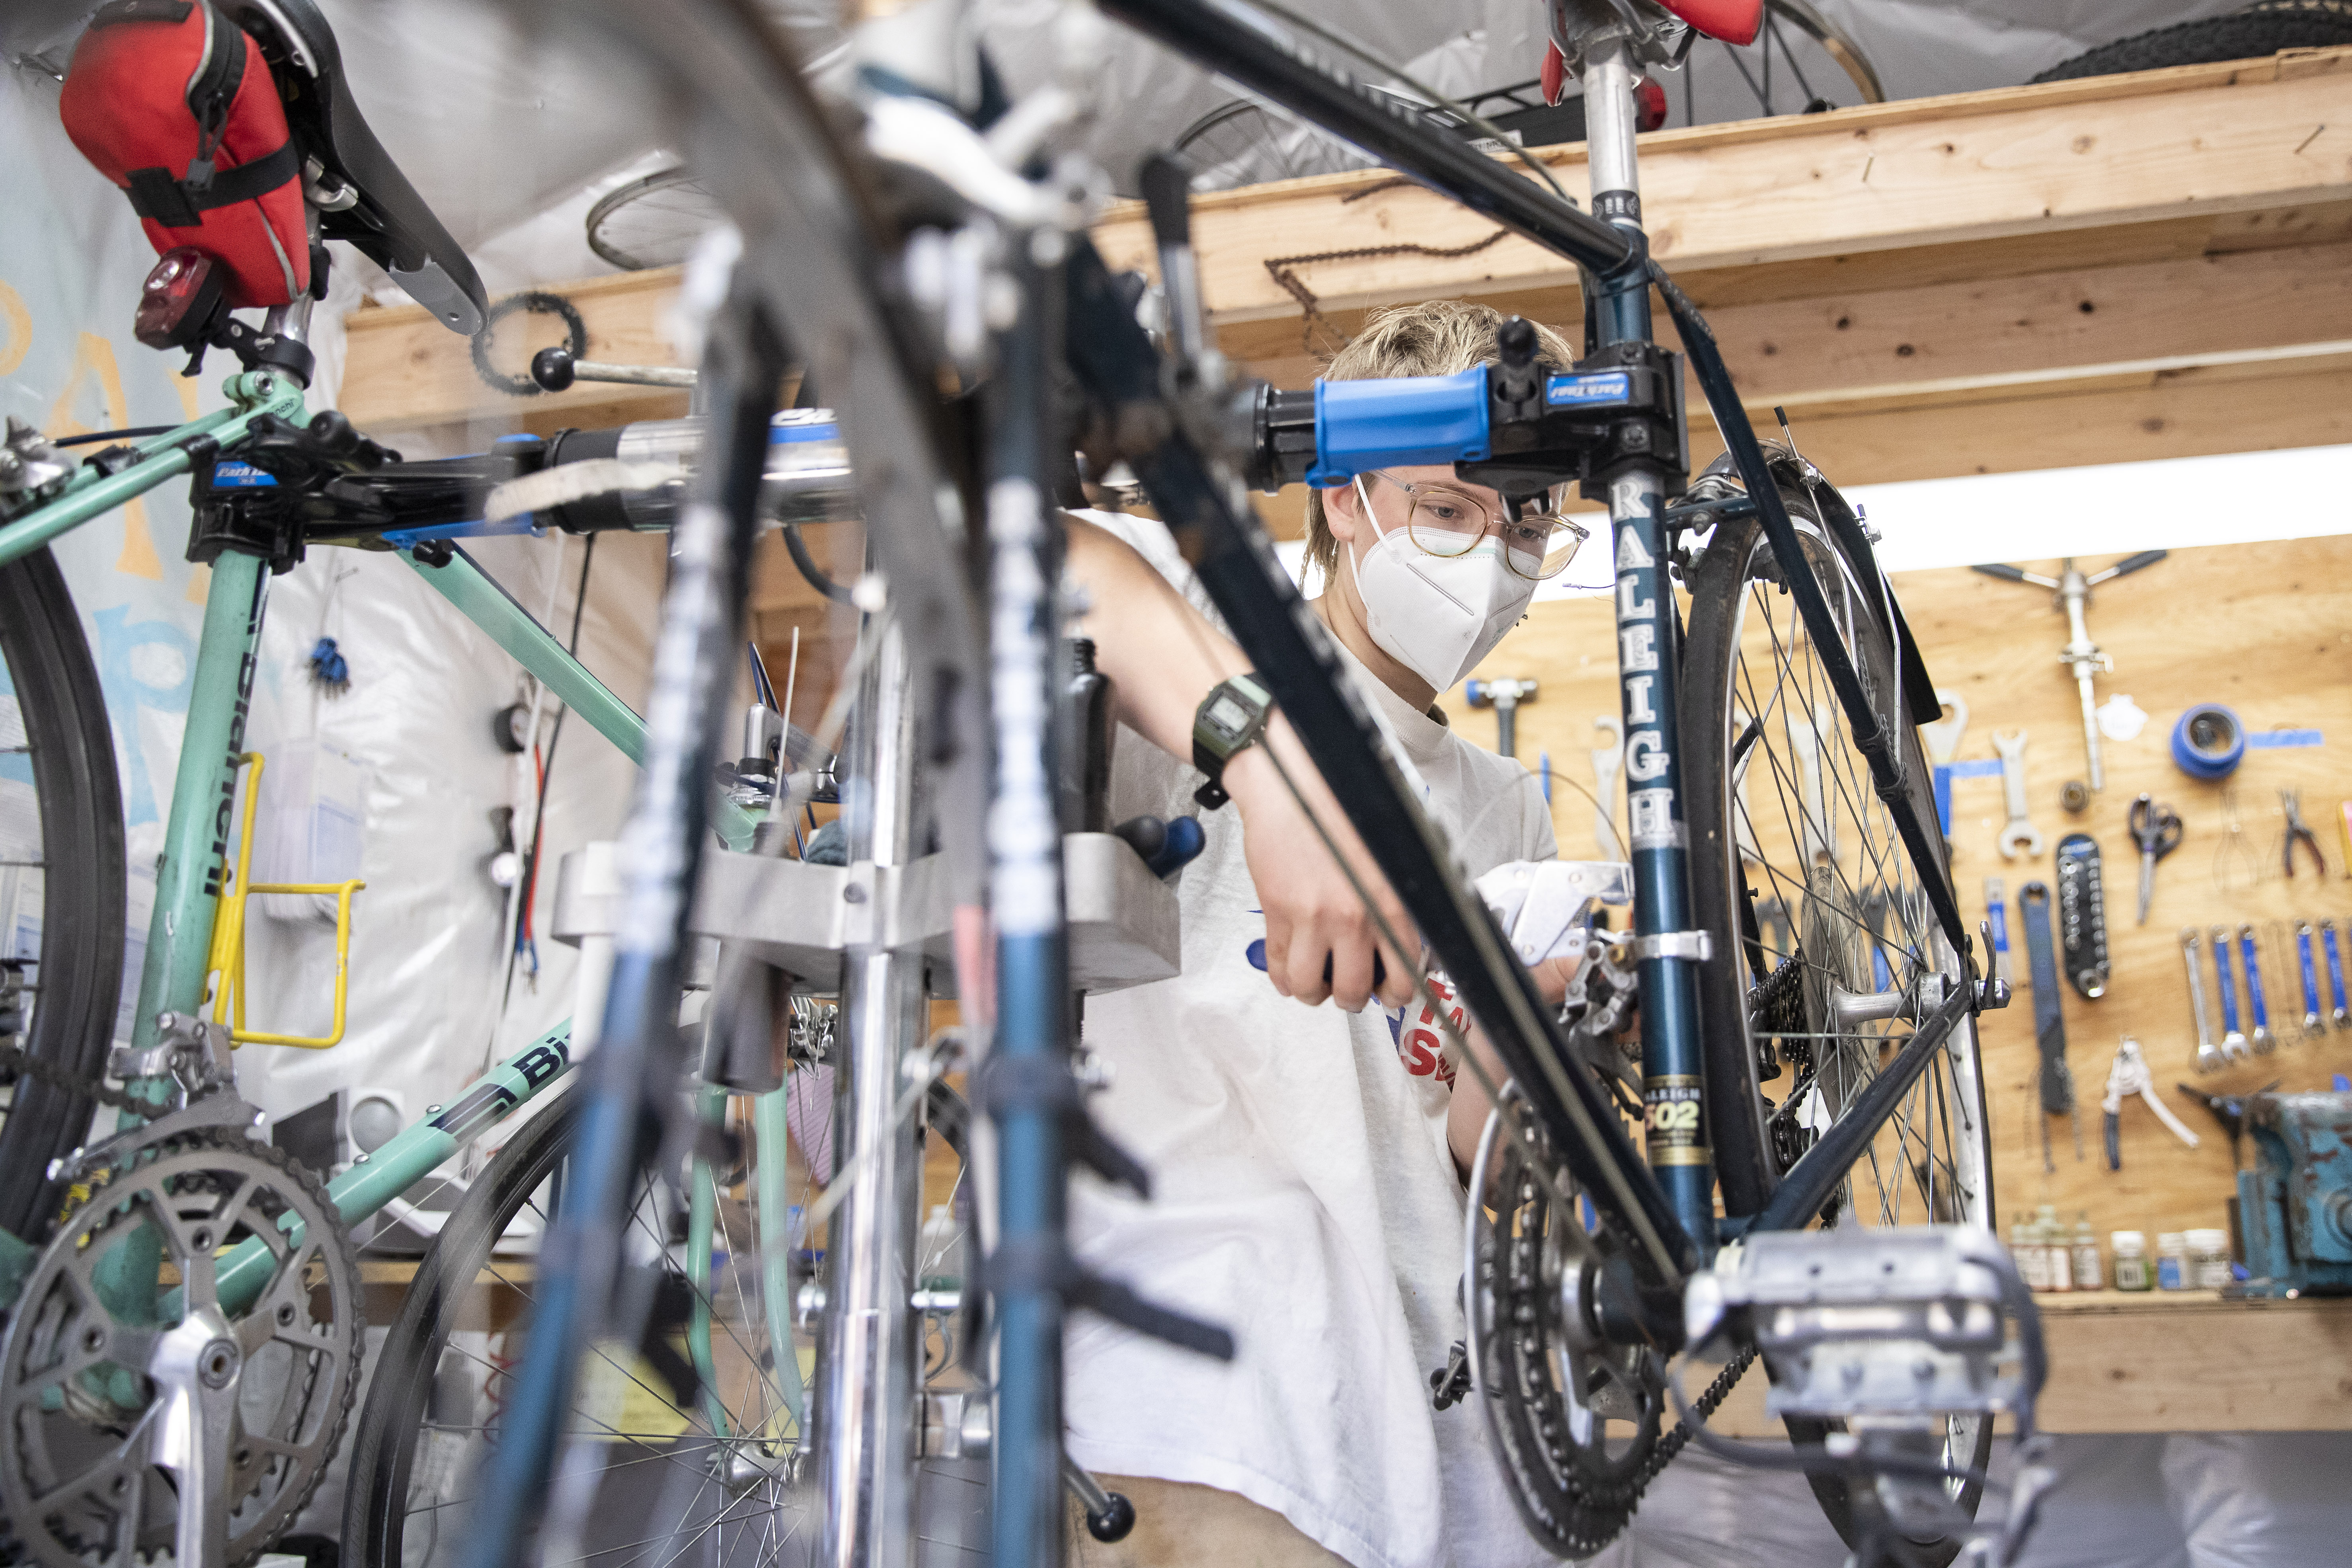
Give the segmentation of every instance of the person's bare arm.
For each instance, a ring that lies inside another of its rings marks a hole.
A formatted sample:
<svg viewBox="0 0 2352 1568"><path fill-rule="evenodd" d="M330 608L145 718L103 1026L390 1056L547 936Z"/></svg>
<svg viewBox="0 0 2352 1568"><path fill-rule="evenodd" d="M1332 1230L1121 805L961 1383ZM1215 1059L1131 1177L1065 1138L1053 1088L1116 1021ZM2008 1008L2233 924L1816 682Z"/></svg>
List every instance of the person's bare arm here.
<svg viewBox="0 0 2352 1568"><path fill-rule="evenodd" d="M1244 825L1245 855L1265 915L1267 974L1278 992L1313 1005L1330 996L1352 1012L1371 999L1376 929L1361 900L1317 834L1315 821L1321 822L1377 900L1391 929L1410 942L1413 928L1287 724L1277 713L1270 720L1263 742L1240 752L1226 767L1223 782ZM1073 617L1071 630L1095 641L1097 668L1111 679L1118 716L1150 742L1189 763L1194 711L1212 687L1253 667L1239 648L1213 627L1142 556L1116 536L1076 518L1066 519L1066 577L1084 595L1084 614ZM1409 994L1411 963L1391 952L1378 996L1400 1006ZM1273 749L1314 814L1310 822L1265 752Z"/></svg>
<svg viewBox="0 0 2352 1568"><path fill-rule="evenodd" d="M1484 1083L1468 1064L1461 1064L1453 1085L1447 1117L1447 1141L1460 1176L1466 1181L1475 1160L1478 1142L1493 1105ZM1538 992L1547 1005L1557 1008L1577 967L1573 959L1548 959L1531 971ZM1467 1021L1462 1033L1470 1051L1497 1087L1508 1078L1508 1070L1475 1021Z"/></svg>

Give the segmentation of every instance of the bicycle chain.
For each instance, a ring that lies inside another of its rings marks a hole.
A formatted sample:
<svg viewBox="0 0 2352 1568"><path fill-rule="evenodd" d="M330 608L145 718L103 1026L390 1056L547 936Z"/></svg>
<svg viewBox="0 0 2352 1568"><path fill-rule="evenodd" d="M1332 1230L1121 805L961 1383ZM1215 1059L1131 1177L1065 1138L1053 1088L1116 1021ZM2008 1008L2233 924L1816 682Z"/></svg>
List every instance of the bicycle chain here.
<svg viewBox="0 0 2352 1568"><path fill-rule="evenodd" d="M1702 1423L1711 1416L1758 1355L1753 1344L1743 1347L1723 1369L1692 1406L1693 1415ZM1657 1442L1633 1485L1635 1506L1647 1488L1687 1444L1693 1434L1691 1416L1679 1420L1674 1429Z"/></svg>
<svg viewBox="0 0 2352 1568"><path fill-rule="evenodd" d="M55 1066L15 1046L0 1045L0 1070L26 1077L68 1094L90 1097L110 1108L150 1117L166 1109L157 1103ZM202 1092L208 1092L221 1085L218 1080L207 1082Z"/></svg>

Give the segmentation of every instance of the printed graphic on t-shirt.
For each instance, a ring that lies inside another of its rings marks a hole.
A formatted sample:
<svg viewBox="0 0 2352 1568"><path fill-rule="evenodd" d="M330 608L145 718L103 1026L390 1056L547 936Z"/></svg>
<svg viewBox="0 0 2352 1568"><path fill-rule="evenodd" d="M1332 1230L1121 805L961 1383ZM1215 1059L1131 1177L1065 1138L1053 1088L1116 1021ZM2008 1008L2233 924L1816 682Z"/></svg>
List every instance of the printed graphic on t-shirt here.
<svg viewBox="0 0 2352 1568"><path fill-rule="evenodd" d="M1388 1024L1401 1061L1412 1076L1432 1077L1450 1089L1457 1070L1446 1048L1446 1037L1440 1014L1428 999L1417 997L1402 1009L1387 1012ZM1429 992L1444 1009L1444 1016L1457 1031L1467 1027L1466 1013L1447 981L1441 975L1431 975L1427 983Z"/></svg>

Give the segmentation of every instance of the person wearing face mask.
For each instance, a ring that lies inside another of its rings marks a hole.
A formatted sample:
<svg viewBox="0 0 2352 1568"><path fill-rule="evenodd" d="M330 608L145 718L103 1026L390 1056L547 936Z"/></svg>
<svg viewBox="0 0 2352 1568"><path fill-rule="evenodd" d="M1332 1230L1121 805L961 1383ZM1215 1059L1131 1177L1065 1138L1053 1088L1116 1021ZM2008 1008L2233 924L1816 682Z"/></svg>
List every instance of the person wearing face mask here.
<svg viewBox="0 0 2352 1568"><path fill-rule="evenodd" d="M1517 1520L1476 1400L1433 1411L1427 1381L1465 1331L1459 1297L1465 1173L1488 1104L1391 952L1375 970L1375 926L1316 830L1329 830L1400 933L1412 929L1276 710L1255 740L1223 761L1193 751L1195 717L1223 697L1245 712L1264 693L1165 530L1149 520L1085 511L1067 522L1071 632L1093 637L1125 728L1113 751L1112 816L1199 816L1207 847L1181 874L1182 973L1168 981L1087 999L1081 1037L1111 1074L1089 1110L1153 1174L1148 1203L1081 1176L1071 1191L1071 1239L1087 1263L1163 1302L1233 1330L1237 1359L1220 1364L1075 1312L1066 1333L1066 1413L1071 1457L1137 1503L1136 1532L1114 1547L1093 1542L1073 1514L1069 1558L1085 1568L1228 1562L1369 1568L1507 1568L1548 1563ZM1314 606L1402 770L1467 873L1556 854L1547 806L1526 768L1455 735L1435 701L1490 653L1572 551L1579 531L1539 506L1511 516L1495 492L1435 467L1380 469L1310 495L1307 531ZM1326 370L1329 378L1451 374L1495 359L1499 312L1467 301L1437 301L1378 314ZM1564 370L1571 354L1557 334L1539 330L1538 366ZM1555 997L1567 976L1538 976Z"/></svg>

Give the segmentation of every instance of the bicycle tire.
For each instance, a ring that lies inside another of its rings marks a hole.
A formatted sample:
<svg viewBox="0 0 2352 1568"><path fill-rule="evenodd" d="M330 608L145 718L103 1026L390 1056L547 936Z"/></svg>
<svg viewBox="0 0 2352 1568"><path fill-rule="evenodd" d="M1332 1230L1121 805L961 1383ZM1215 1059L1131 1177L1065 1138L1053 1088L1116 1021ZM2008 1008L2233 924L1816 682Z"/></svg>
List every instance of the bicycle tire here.
<svg viewBox="0 0 2352 1568"><path fill-rule="evenodd" d="M24 747L26 779L37 795L42 870L36 1000L23 1049L39 1065L95 1085L101 1080L120 1002L125 937L126 857L120 780L104 699L77 610L51 552L44 548L0 569L0 645L24 735L5 739ZM63 1192L46 1176L48 1164L85 1142L96 1103L91 1097L20 1075L0 1131L0 1226L31 1244L44 1241ZM12 952L19 942L14 930L0 936ZM70 868L69 876L47 875L51 865Z"/></svg>
<svg viewBox="0 0 2352 1568"><path fill-rule="evenodd" d="M498 1256L499 1243L527 1207L551 1222L555 1200L539 1201L572 1156L590 1097L571 1089L524 1126L491 1161L425 1256L389 1330L354 1434L347 1476L342 1531L343 1561L353 1568L419 1568L447 1562L466 1542L466 1498L446 1495L453 1481L487 1475L481 1460L495 1445L498 1417L526 1359L514 1336L530 1331L538 1277ZM626 1516L633 1530L651 1517L612 1500L613 1477L633 1469L666 1473L689 1469L705 1478L683 1499L666 1491L636 1502L676 1510L677 1530L706 1538L710 1564L772 1562L759 1535L786 1535L773 1521L803 1510L790 1443L766 1439L787 1425L763 1332L765 1300L744 1290L758 1276L758 1247L722 1216L713 1236L721 1262L707 1299L715 1307L718 1388L704 1387L699 1402L663 1410L667 1394L644 1363L633 1366L604 1346L589 1352L590 1384L598 1366L641 1418L650 1413L668 1428L635 1429L598 1419L588 1382L575 1402L571 1437L614 1450L599 1485L600 1517ZM676 1245L660 1212L662 1184L641 1177L631 1215L649 1251ZM714 1439L705 1413L713 1396L725 1407L732 1435ZM487 1273L508 1300L485 1302L472 1289ZM459 1334L482 1333L481 1350L454 1342ZM415 1526L426 1519L433 1526L420 1542Z"/></svg>
<svg viewBox="0 0 2352 1568"><path fill-rule="evenodd" d="M404 1561L407 1500L415 1455L434 1394L432 1371L464 1302L465 1290L529 1196L551 1176L571 1151L585 1097L566 1091L547 1110L533 1119L495 1156L424 1257L387 1333L373 1373L348 1461L342 1547L345 1559L355 1564L398 1564Z"/></svg>
<svg viewBox="0 0 2352 1568"><path fill-rule="evenodd" d="M2189 21L2141 33L2095 48L2032 77L2032 84L2185 66L2263 58L2285 49L2352 44L2352 5L2341 0L2273 0L2231 15Z"/></svg>
<svg viewBox="0 0 2352 1568"><path fill-rule="evenodd" d="M1749 1215L1760 1208L1816 1100L1833 1121L1875 1066L1883 1035L1830 1027L1823 999L1842 974L1851 990L1887 989L1926 968L1957 983L1961 966L1932 919L1825 683L1806 683L1817 760L1834 742L1847 752L1844 766L1816 760L1818 774L1840 786L1808 789L1767 748L1776 700L1761 700L1751 670L1759 608L1769 632L1763 653L1777 666L1801 639L1778 635L1796 624L1792 599L1778 589L1779 564L1754 517L1719 524L1692 569L1682 729L1696 914L1725 961L1702 966L1700 1007L1707 1027L1707 1103L1727 1213ZM1969 1223L1990 1226L1996 1213L1982 1079L1972 1021L1964 1021L1888 1125L1894 1133L1892 1184L1881 1162L1884 1131L1833 1206L1837 1224ZM1910 801L1925 821L1935 822L1930 775L1903 691L1888 615L1838 535L1835 507L1814 489L1819 479L1776 442L1765 448L1822 592L1848 627L1849 649L1868 689L1897 730ZM1792 1019L1750 1011L1759 990L1741 889L1759 880L1786 896L1791 936L1784 955L1759 945L1770 970L1790 969L1814 1068L1847 1087L1797 1100L1801 1071L1773 1120L1761 1116L1764 1044L1786 1050L1795 1037L1761 1026ZM1948 1427L1947 1458L1980 1472L1992 1445L1990 1420L1956 1416ZM1812 1474L1808 1479L1832 1524L1853 1545L1855 1514L1843 1478ZM1866 886L1890 864L1895 868L1887 913L1895 940L1868 922ZM1855 842L1849 875L1830 837L1827 857L1801 825L1825 817ZM1741 776L1756 777L1759 752L1783 810L1776 823L1770 801L1758 811ZM1961 1537L1911 1542L1917 1562L1941 1566L1958 1554ZM1818 1446L1831 1426L1792 1417L1784 1422L1795 1442ZM1769 862L1785 840L1812 870L1800 878ZM1952 1499L1972 1517L1983 1487L1969 1481ZM1708 468L1720 495L1737 494L1724 462ZM1947 1182L1937 1190L1939 1105ZM1841 955L1832 964L1805 952L1809 940ZM1739 766L1733 750L1751 727L1758 732ZM1800 750L1784 705L1777 710L1792 752ZM1905 1213L1913 1188L1925 1187L1921 1214ZM1863 1188L1874 1177L1879 1184L1874 1214ZM1927 1157L1913 1164L1915 1131Z"/></svg>

